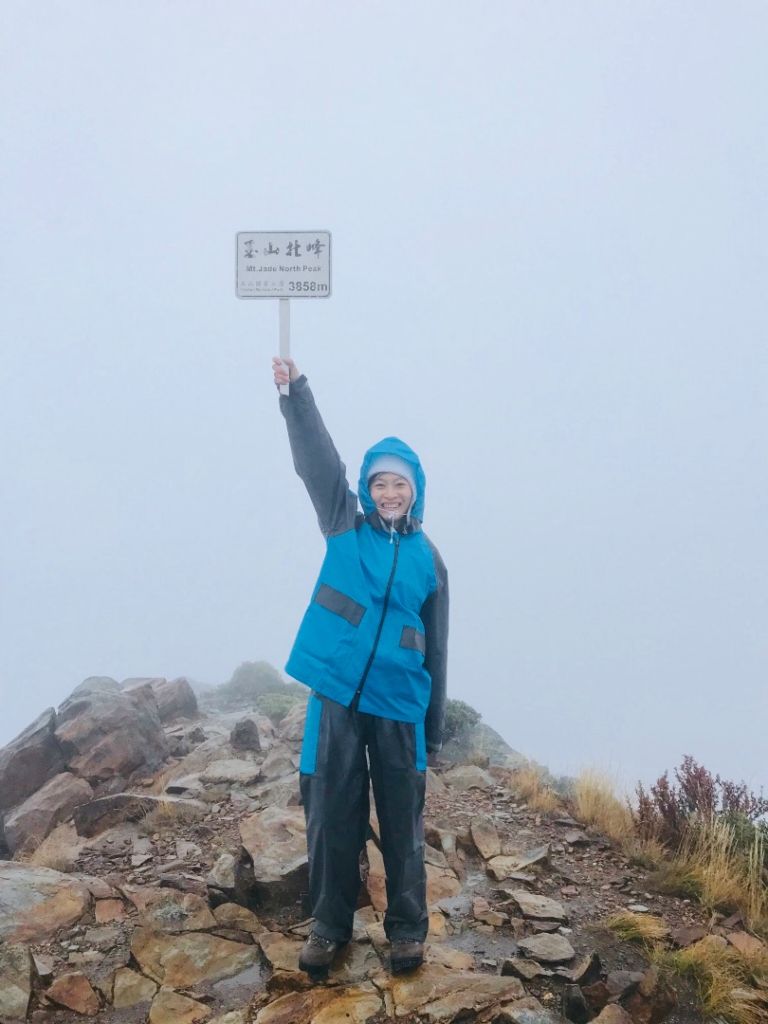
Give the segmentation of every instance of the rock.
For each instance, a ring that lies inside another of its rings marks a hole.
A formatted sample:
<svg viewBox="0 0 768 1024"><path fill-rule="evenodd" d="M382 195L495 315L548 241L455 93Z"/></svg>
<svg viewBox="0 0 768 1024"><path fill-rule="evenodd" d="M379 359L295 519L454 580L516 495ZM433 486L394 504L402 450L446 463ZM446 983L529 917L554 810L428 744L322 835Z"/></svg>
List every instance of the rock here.
<svg viewBox="0 0 768 1024"><path fill-rule="evenodd" d="M432 795L445 796L448 792L448 788L439 775L429 766L426 775L426 795Z"/></svg>
<svg viewBox="0 0 768 1024"><path fill-rule="evenodd" d="M230 743L234 749L254 751L261 752L261 746L258 726L255 720L246 717L237 722L231 732L230 737Z"/></svg>
<svg viewBox="0 0 768 1024"><path fill-rule="evenodd" d="M303 944L303 940L296 937L285 935L281 932L265 931L259 935L259 943L263 953L267 960L275 970L286 971L297 971L299 954Z"/></svg>
<svg viewBox="0 0 768 1024"><path fill-rule="evenodd" d="M48 999L77 1013L89 1016L96 1016L100 1009L100 1001L98 995L84 974L76 971L59 976L46 991L45 994Z"/></svg>
<svg viewBox="0 0 768 1024"><path fill-rule="evenodd" d="M172 680L160 679L152 681L152 688L158 707L161 721L166 722L179 717L194 718L199 714L197 699L191 686L185 677L180 677Z"/></svg>
<svg viewBox="0 0 768 1024"><path fill-rule="evenodd" d="M439 868L430 864L425 865L427 881L427 905L431 906L443 899L457 895L461 890L461 883L453 872L447 868Z"/></svg>
<svg viewBox="0 0 768 1024"><path fill-rule="evenodd" d="M563 1018L559 1015L546 1008L534 996L525 996L509 1005L497 1016L493 1018L495 1024L564 1024ZM550 993L545 993L543 998L547 998Z"/></svg>
<svg viewBox="0 0 768 1024"><path fill-rule="evenodd" d="M252 873L242 875L243 887L250 888L258 903L283 905L296 900L308 889L308 868L304 814L302 809L269 807L242 820L239 829L244 848L253 861Z"/></svg>
<svg viewBox="0 0 768 1024"><path fill-rule="evenodd" d="M627 910L633 913L640 914L649 913L649 907L645 905L638 903L628 904Z"/></svg>
<svg viewBox="0 0 768 1024"><path fill-rule="evenodd" d="M608 972L606 979L607 988L610 996L614 998L620 998L632 992L637 986L643 977L642 972L623 970L615 970Z"/></svg>
<svg viewBox="0 0 768 1024"><path fill-rule="evenodd" d="M141 925L159 932L178 933L216 928L217 922L209 907L207 900L193 893L184 893L168 888L146 887L132 890L125 886L125 893L139 909L139 921Z"/></svg>
<svg viewBox="0 0 768 1024"><path fill-rule="evenodd" d="M211 1012L210 1008L204 1004L180 994L169 988L164 987L159 990L152 1003L149 1016L149 1024L196 1024L205 1020L210 1016Z"/></svg>
<svg viewBox="0 0 768 1024"><path fill-rule="evenodd" d="M60 707L57 719L55 734L70 769L93 784L113 778L125 777L139 768L156 768L167 756L168 750L156 702L150 686L142 687L123 693L113 679L93 677L84 681Z"/></svg>
<svg viewBox="0 0 768 1024"><path fill-rule="evenodd" d="M32 867L23 863L0 861L0 940L7 942L36 942L52 936L61 928L67 927L77 922L90 907L91 899L88 889L77 879L50 869Z"/></svg>
<svg viewBox="0 0 768 1024"><path fill-rule="evenodd" d="M152 1001L158 989L157 984L150 979L127 967L116 970L114 977L112 1001L115 1009L121 1009Z"/></svg>
<svg viewBox="0 0 768 1024"><path fill-rule="evenodd" d="M83 940L87 945L97 950L108 951L115 947L119 942L122 936L121 930L115 925L103 925L86 929Z"/></svg>
<svg viewBox="0 0 768 1024"><path fill-rule="evenodd" d="M280 722L279 729L279 736L283 741L293 745L300 745L302 741L305 727L306 710L307 706L306 701L300 701L293 707L289 711ZM259 718L259 725L261 726L264 719Z"/></svg>
<svg viewBox="0 0 768 1024"><path fill-rule="evenodd" d="M488 791L494 788L494 782L491 776L484 770L475 765L459 765L444 773L443 780L448 786L459 791L467 791L472 788Z"/></svg>
<svg viewBox="0 0 768 1024"><path fill-rule="evenodd" d="M656 967L651 966L643 974L635 990L622 1000L622 1004L635 1024L659 1024L677 1005L676 993L667 980L662 977Z"/></svg>
<svg viewBox="0 0 768 1024"><path fill-rule="evenodd" d="M602 964L599 955L594 952L583 958L570 969L560 968L557 973L575 983L582 985L589 985L599 980L602 972Z"/></svg>
<svg viewBox="0 0 768 1024"><path fill-rule="evenodd" d="M518 872L537 863L548 862L551 850L550 843L516 854L501 855L491 859L487 864L487 869L492 876L498 880L503 880L511 877L514 872Z"/></svg>
<svg viewBox="0 0 768 1024"><path fill-rule="evenodd" d="M49 956L44 955L40 953L33 953L32 956L35 972L40 980L44 984L52 980L54 973L54 960Z"/></svg>
<svg viewBox="0 0 768 1024"><path fill-rule="evenodd" d="M502 962L501 971L501 976L515 976L525 980L532 980L538 977L545 977L552 976L553 972L532 960L526 960L519 958L507 958Z"/></svg>
<svg viewBox="0 0 768 1024"><path fill-rule="evenodd" d="M55 736L56 714L53 708L49 708L24 730L17 738L0 750L0 811L7 810L22 803L50 779L65 769L64 757Z"/></svg>
<svg viewBox="0 0 768 1024"><path fill-rule="evenodd" d="M435 965L425 964L418 972L392 977L391 990L397 1018L410 1014L418 1014L418 1018L426 1022L435 1022L451 1021L460 1015L465 1017L492 1006L521 998L525 993L519 980L515 978L468 972L455 971Z"/></svg>
<svg viewBox="0 0 768 1024"><path fill-rule="evenodd" d="M293 773L298 766L298 762L288 746L283 743L272 748L265 758L261 766L261 777L268 781L273 781Z"/></svg>
<svg viewBox="0 0 768 1024"><path fill-rule="evenodd" d="M564 989L562 998L563 1014L567 1019L577 1024L586 1024L592 1018L592 1012L584 996L580 987L576 984L567 984Z"/></svg>
<svg viewBox="0 0 768 1024"><path fill-rule="evenodd" d="M181 839L176 841L175 847L176 851L176 857L181 861L187 860L198 861L202 856L202 851L200 846L193 842Z"/></svg>
<svg viewBox="0 0 768 1024"><path fill-rule="evenodd" d="M703 938L707 933L707 929L699 925L683 926L671 929L670 938L673 944L680 948L686 947Z"/></svg>
<svg viewBox="0 0 768 1024"><path fill-rule="evenodd" d="M200 778L202 782L213 785L225 783L229 784L236 783L243 785L247 785L256 781L262 776L260 766L250 761L235 759L215 760L201 773Z"/></svg>
<svg viewBox="0 0 768 1024"><path fill-rule="evenodd" d="M438 850L428 844L425 843L425 852L424 854L425 862L434 866L441 868L448 868L448 862L442 850Z"/></svg>
<svg viewBox="0 0 768 1024"><path fill-rule="evenodd" d="M327 988L312 988L304 991L290 992L277 998L259 1011L255 1019L255 1024L349 1024L365 1024L377 1017L383 1010L382 996L373 984L367 982L341 989Z"/></svg>
<svg viewBox="0 0 768 1024"><path fill-rule="evenodd" d="M195 814L199 816L205 813L205 805L196 801L186 800L176 797L156 797L145 794L119 793L109 796L101 797L79 807L74 811L74 820L78 835L92 837L121 823L140 820L153 811L161 807L171 812L176 811L180 817Z"/></svg>
<svg viewBox="0 0 768 1024"><path fill-rule="evenodd" d="M213 909L213 914L217 923L224 928L236 929L254 934L260 934L266 930L254 913L246 908L234 903L224 903Z"/></svg>
<svg viewBox="0 0 768 1024"><path fill-rule="evenodd" d="M619 1005L614 1003L606 1006L597 1017L593 1019L593 1024L634 1024L631 1016Z"/></svg>
<svg viewBox="0 0 768 1024"><path fill-rule="evenodd" d="M740 931L727 934L726 938L729 944L739 951L745 957L765 955L768 951L766 945L759 939L744 931Z"/></svg>
<svg viewBox="0 0 768 1024"><path fill-rule="evenodd" d="M559 964L572 960L575 955L575 951L568 940L564 936L556 934L544 934L522 939L518 943L519 948L538 961L554 964Z"/></svg>
<svg viewBox="0 0 768 1024"><path fill-rule="evenodd" d="M158 933L142 926L134 930L131 947L132 955L144 973L160 984L173 988L185 989L207 980L216 980L238 974L258 960L258 948L253 945L244 945L203 933L190 932L174 935Z"/></svg>
<svg viewBox="0 0 768 1024"><path fill-rule="evenodd" d="M94 908L94 916L97 924L104 924L115 921L122 921L125 917L125 909L121 900L117 899L103 899L96 901Z"/></svg>
<svg viewBox="0 0 768 1024"><path fill-rule="evenodd" d="M32 988L32 958L27 948L22 944L2 943L0 947L0 1021L25 1021Z"/></svg>
<svg viewBox="0 0 768 1024"><path fill-rule="evenodd" d="M566 912L560 903L547 897L522 890L515 890L508 893L519 907L523 917L564 922L568 920Z"/></svg>
<svg viewBox="0 0 768 1024"><path fill-rule="evenodd" d="M35 847L61 822L67 819L76 807L92 799L93 791L89 783L65 771L56 775L5 817L4 824L6 840L11 852L21 849L30 841Z"/></svg>
<svg viewBox="0 0 768 1024"><path fill-rule="evenodd" d="M218 858L213 868L207 877L207 884L223 890L234 890L236 885L236 861L234 855L227 853L223 853Z"/></svg>
<svg viewBox="0 0 768 1024"><path fill-rule="evenodd" d="M501 842L495 826L490 817L485 815L472 818L470 825L471 836L476 848L485 861L501 854Z"/></svg>
<svg viewBox="0 0 768 1024"><path fill-rule="evenodd" d="M172 795L181 795L196 796L200 794L205 788L201 778L200 773L194 773L170 780L165 787L165 793Z"/></svg>
<svg viewBox="0 0 768 1024"><path fill-rule="evenodd" d="M563 834L562 838L564 842L570 845L588 845L592 843L592 839L582 831L577 829L569 831Z"/></svg>
<svg viewBox="0 0 768 1024"><path fill-rule="evenodd" d="M589 1006L593 1013L597 1014L604 1008L611 996L611 995L605 982L599 979L589 984L581 984L582 991Z"/></svg>

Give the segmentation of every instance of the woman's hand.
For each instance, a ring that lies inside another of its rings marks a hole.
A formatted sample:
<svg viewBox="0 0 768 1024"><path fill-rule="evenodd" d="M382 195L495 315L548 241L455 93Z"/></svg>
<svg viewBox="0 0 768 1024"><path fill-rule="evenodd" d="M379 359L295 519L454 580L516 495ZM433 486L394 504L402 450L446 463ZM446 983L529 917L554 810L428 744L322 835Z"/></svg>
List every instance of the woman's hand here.
<svg viewBox="0 0 768 1024"><path fill-rule="evenodd" d="M273 356L272 361L272 367L274 375L274 382L276 386L285 385L296 380L301 375L293 360L289 357L282 359L278 356Z"/></svg>

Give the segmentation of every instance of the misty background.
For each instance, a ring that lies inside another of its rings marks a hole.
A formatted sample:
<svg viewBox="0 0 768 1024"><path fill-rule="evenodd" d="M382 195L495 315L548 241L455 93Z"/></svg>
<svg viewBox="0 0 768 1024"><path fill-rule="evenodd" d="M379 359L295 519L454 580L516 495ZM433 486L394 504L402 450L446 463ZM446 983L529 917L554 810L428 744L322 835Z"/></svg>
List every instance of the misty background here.
<svg viewBox="0 0 768 1024"><path fill-rule="evenodd" d="M235 232L243 230L329 229L333 237L332 298L292 302L292 354L307 376L355 487L361 454L377 438L395 432L418 450L427 473L425 528L448 564L451 589L449 695L469 702L513 747L561 774L599 766L630 788L693 755L714 772L768 786L765 758L768 543L766 285L768 237L768 9L762 2L616 2L358 3L46 2L5 1L0 35L2 248L1 271L0 746L89 675L162 675L220 684L244 660L266 659L282 669L322 559L323 544L308 498L294 473L269 365L278 343L278 302L234 297Z"/></svg>

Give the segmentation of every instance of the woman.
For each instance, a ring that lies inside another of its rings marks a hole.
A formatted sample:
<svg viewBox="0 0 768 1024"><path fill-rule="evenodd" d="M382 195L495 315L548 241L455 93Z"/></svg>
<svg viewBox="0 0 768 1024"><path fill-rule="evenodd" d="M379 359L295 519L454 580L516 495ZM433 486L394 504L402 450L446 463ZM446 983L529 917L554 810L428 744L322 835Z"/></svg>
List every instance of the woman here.
<svg viewBox="0 0 768 1024"><path fill-rule="evenodd" d="M275 384L290 383L290 395L280 397L280 409L286 420L295 469L307 488L327 543L325 559L285 669L288 674L311 688L300 764L300 783L307 824L310 898L315 925L303 948L298 965L315 980L325 978L336 951L350 939L360 883L359 854L365 844L369 818L369 778L373 786L387 880L387 909L383 924L391 945L391 969L395 974L421 965L428 926L423 826L427 755L441 748L446 694L448 588L446 568L437 550L422 531L425 477L417 455L400 439L389 436L370 448L363 459L357 495L350 490L343 465L319 414L308 383L291 359L272 359Z"/></svg>

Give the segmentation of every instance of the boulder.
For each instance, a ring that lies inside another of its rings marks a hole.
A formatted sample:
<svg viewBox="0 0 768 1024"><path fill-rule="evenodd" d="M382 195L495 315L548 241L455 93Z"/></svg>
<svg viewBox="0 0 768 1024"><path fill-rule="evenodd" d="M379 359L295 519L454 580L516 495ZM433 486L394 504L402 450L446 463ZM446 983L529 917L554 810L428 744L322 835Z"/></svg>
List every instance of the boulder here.
<svg viewBox="0 0 768 1024"><path fill-rule="evenodd" d="M12 853L23 848L29 842L35 847L61 822L67 819L78 806L92 800L93 790L87 781L77 778L69 772L57 774L6 816L4 825L7 844Z"/></svg>
<svg viewBox="0 0 768 1024"><path fill-rule="evenodd" d="M294 902L308 889L308 867L304 812L299 808L268 807L264 810L249 816L240 822L240 833L243 846L253 863L252 874L248 872L247 877L239 876L238 882L251 890L258 904L283 905ZM238 871L242 872L242 862L238 862Z"/></svg>
<svg viewBox="0 0 768 1024"><path fill-rule="evenodd" d="M59 709L55 735L63 751L69 769L92 783L128 776L138 768L154 769L168 756L168 749L155 698L150 684L123 692L113 679L92 676L79 685Z"/></svg>
<svg viewBox="0 0 768 1024"><path fill-rule="evenodd" d="M132 955L144 974L161 984L173 988L188 989L206 981L214 981L240 973L258 960L258 946L250 944L246 945L203 933L189 932L176 935L170 935L154 932L150 929L139 927L133 933L131 948Z"/></svg>
<svg viewBox="0 0 768 1024"><path fill-rule="evenodd" d="M149 686L153 692L158 708L161 721L167 722L179 717L193 718L197 716L199 712L196 696L191 686L186 678L182 677L172 680L168 680L162 677L134 677L122 681L121 688L126 692Z"/></svg>
<svg viewBox="0 0 768 1024"><path fill-rule="evenodd" d="M225 783L230 784L235 783L243 785L247 785L256 781L260 778L261 774L260 766L250 761L234 759L230 759L213 761L201 774L201 781L212 785Z"/></svg>
<svg viewBox="0 0 768 1024"><path fill-rule="evenodd" d="M21 803L51 778L64 770L66 761L55 736L56 714L52 707L44 712L15 739L0 751L0 811L7 810Z"/></svg>
<svg viewBox="0 0 768 1024"><path fill-rule="evenodd" d="M234 749L261 752L261 745L258 726L255 720L251 718L245 717L236 723L230 734L230 743Z"/></svg>
<svg viewBox="0 0 768 1024"><path fill-rule="evenodd" d="M484 770L475 765L459 765L444 773L442 780L452 788L461 791L467 791L473 788L487 791L493 789L495 784L491 776Z"/></svg>
<svg viewBox="0 0 768 1024"><path fill-rule="evenodd" d="M88 888L78 879L47 868L39 868L16 862L1 861L0 866L0 942L36 942L52 936L61 928L67 927L77 922L90 907L91 897Z"/></svg>
<svg viewBox="0 0 768 1024"><path fill-rule="evenodd" d="M0 943L0 1021L25 1021L32 988L32 958L28 950L23 944Z"/></svg>

